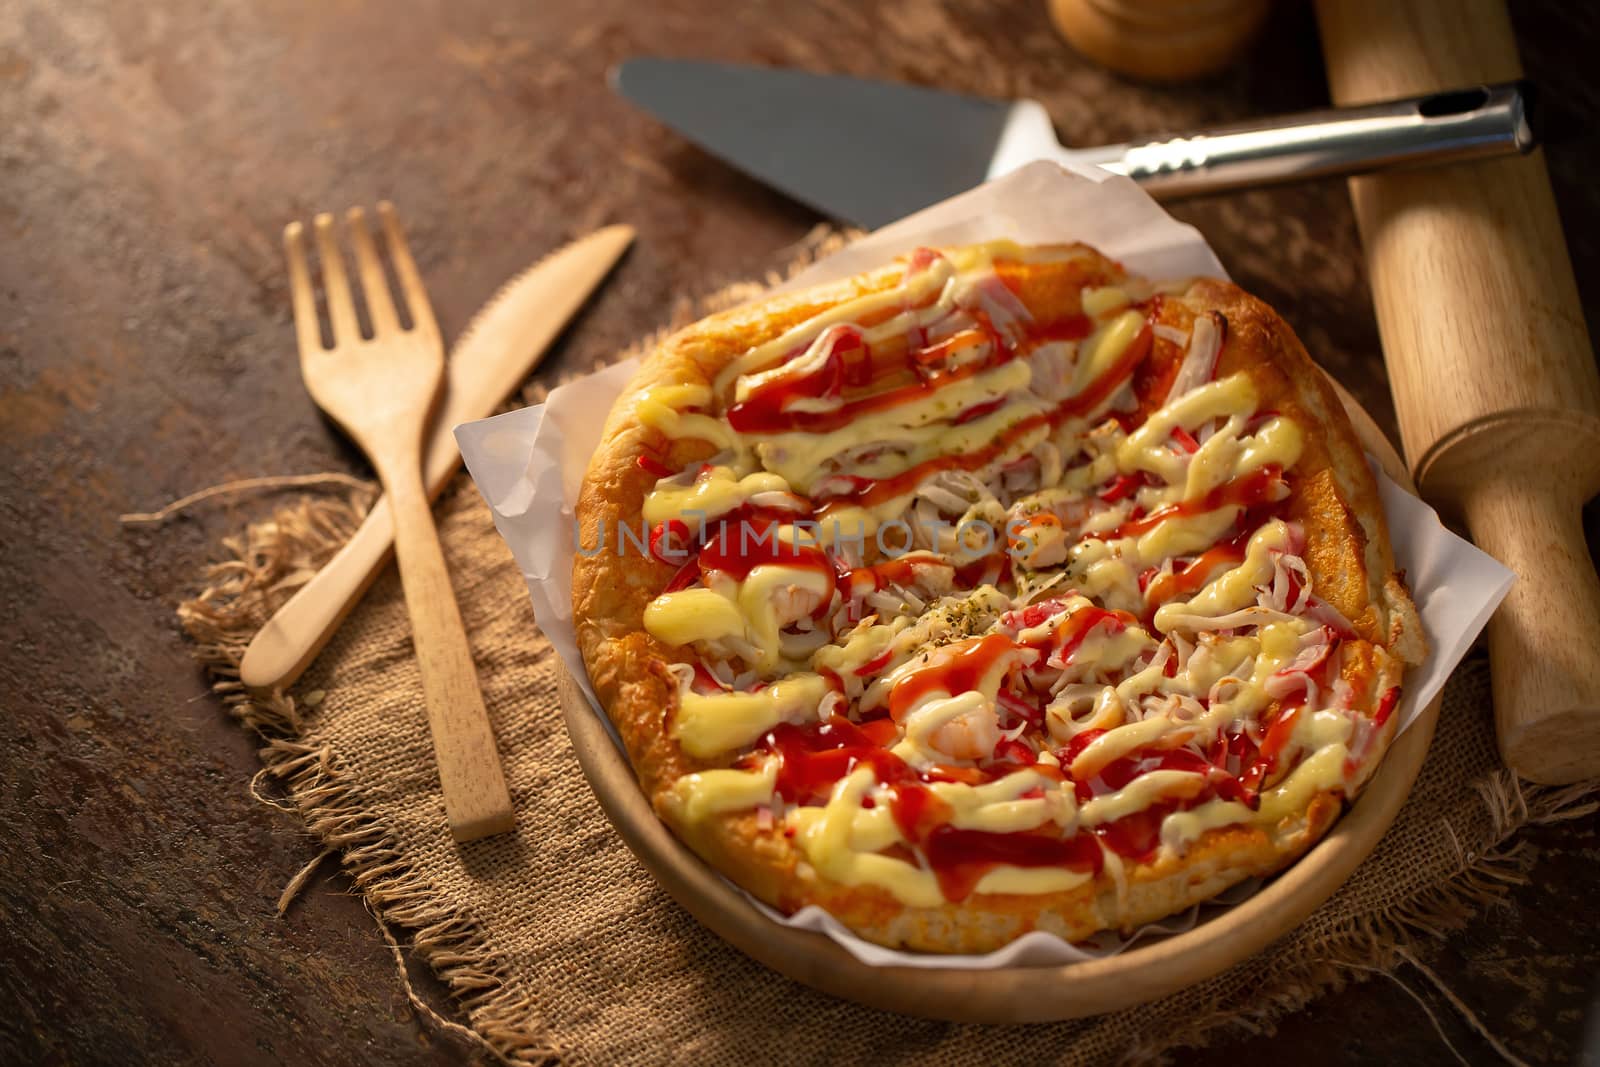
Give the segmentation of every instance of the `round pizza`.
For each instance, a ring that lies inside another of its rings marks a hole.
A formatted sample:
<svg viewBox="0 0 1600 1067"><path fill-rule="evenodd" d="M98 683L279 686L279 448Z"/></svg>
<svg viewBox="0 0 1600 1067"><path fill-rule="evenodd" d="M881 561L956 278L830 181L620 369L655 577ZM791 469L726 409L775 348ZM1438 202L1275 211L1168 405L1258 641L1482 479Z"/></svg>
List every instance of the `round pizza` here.
<svg viewBox="0 0 1600 1067"><path fill-rule="evenodd" d="M816 904L874 943L960 954L992 950L1033 929L1074 941L1151 922L1290 863L1324 833L1373 772L1394 733L1403 670L1424 655L1422 626L1394 561L1373 477L1339 400L1287 325L1265 304L1223 280L1144 280L1087 246L998 243L916 252L872 273L718 314L671 337L646 359L614 407L581 489L574 621L588 673L660 818L708 864L784 913Z"/></svg>

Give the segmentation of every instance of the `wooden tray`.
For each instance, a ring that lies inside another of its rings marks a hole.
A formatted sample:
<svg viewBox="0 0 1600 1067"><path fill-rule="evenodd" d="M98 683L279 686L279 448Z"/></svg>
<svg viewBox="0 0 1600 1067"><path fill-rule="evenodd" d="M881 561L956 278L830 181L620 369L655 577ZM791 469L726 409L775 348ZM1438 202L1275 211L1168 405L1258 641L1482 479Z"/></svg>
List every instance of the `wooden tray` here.
<svg viewBox="0 0 1600 1067"><path fill-rule="evenodd" d="M780 926L763 915L738 891L679 842L653 812L628 763L570 675L558 666L558 687L564 720L581 766L604 811L631 850L674 899L701 922L748 955L787 976L825 992L878 1008L949 1021L1007 1023L1052 1021L1114 1011L1163 996L1218 973L1258 951L1300 923L1347 879L1392 823L1422 765L1438 718L1438 697L1395 743L1360 798L1316 847L1246 901L1181 934L1138 944L1117 956L1063 965L961 970L868 966L822 934ZM1414 488L1404 466L1369 416L1342 389L1338 389L1363 444L1398 484Z"/></svg>

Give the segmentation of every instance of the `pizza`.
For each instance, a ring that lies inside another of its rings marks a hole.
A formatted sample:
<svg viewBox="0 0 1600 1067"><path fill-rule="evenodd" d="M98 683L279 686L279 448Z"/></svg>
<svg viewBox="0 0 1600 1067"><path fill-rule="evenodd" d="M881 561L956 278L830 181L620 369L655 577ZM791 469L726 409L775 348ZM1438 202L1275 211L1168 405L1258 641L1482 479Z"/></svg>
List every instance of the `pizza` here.
<svg viewBox="0 0 1600 1067"><path fill-rule="evenodd" d="M1291 863L1325 832L1374 771L1394 733L1403 672L1426 651L1422 626L1394 561L1373 477L1340 402L1290 329L1267 305L1223 280L1147 281L1083 244L1031 246L1000 242L913 253L861 276L720 313L669 338L647 357L614 406L580 492L573 595L576 631L589 676L659 817L707 863L783 913L818 904L869 941L921 951L983 953L1037 929L1077 942L1105 930L1127 931Z"/></svg>

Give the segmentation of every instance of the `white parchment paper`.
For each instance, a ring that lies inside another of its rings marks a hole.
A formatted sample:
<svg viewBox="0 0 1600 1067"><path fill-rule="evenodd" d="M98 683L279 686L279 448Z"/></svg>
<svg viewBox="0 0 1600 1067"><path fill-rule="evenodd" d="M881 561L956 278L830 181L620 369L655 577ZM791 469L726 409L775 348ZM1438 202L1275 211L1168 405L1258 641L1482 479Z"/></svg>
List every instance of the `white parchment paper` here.
<svg viewBox="0 0 1600 1067"><path fill-rule="evenodd" d="M779 291L831 281L880 266L917 246L951 246L1007 237L1030 243L1082 240L1123 263L1133 272L1163 278L1226 274L1198 231L1171 218L1133 182L1092 167L1065 167L1041 161L883 228L809 268L781 287ZM528 584L537 620L614 739L616 733L599 707L577 648L572 620L571 585L576 501L584 473L612 405L638 364L630 360L553 391L546 403L455 428L461 452ZM1511 571L1444 528L1434 511L1377 471L1398 566L1404 569L1426 627L1431 649L1428 660L1408 674L1397 715L1403 732L1443 685L1514 580ZM1078 946L1038 931L984 956L948 956L894 951L863 941L818 907L785 917L755 902L773 921L821 932L868 964L979 969L1006 966L1055 964L1110 955L1141 939L1180 932L1253 893L1253 884L1236 888L1218 900L1142 929L1129 938L1105 937Z"/></svg>

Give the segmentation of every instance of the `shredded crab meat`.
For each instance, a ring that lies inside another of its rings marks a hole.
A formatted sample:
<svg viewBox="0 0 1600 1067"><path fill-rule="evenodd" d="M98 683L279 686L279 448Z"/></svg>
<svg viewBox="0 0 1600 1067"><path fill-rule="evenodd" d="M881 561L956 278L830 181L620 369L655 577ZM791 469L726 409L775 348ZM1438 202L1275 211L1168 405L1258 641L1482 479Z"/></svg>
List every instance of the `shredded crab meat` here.
<svg viewBox="0 0 1600 1067"><path fill-rule="evenodd" d="M1312 580L1307 566L1299 556L1286 553L1274 553L1273 560L1274 572L1272 582L1265 599L1265 606L1290 614L1299 614L1311 600Z"/></svg>
<svg viewBox="0 0 1600 1067"><path fill-rule="evenodd" d="M1218 616L1210 616L1189 612L1175 612L1166 618L1165 623L1170 630L1181 628L1197 633L1230 630L1246 627L1258 627L1274 621L1292 621L1297 617L1262 604L1258 604Z"/></svg>
<svg viewBox="0 0 1600 1067"><path fill-rule="evenodd" d="M666 668L673 678L680 693L690 690L695 679L695 670L690 664L675 662L670 662L666 664Z"/></svg>
<svg viewBox="0 0 1600 1067"><path fill-rule="evenodd" d="M1281 699L1303 688L1307 691L1307 702L1315 706L1320 688L1311 674L1328 661L1333 649L1334 634L1326 627L1319 627L1302 636L1295 658L1270 677L1264 685L1265 692L1276 699Z"/></svg>
<svg viewBox="0 0 1600 1067"><path fill-rule="evenodd" d="M753 494L749 499L751 504L761 508L790 511L798 513L805 513L809 511L808 502L797 494L779 491L768 491Z"/></svg>
<svg viewBox="0 0 1600 1067"><path fill-rule="evenodd" d="M1248 685L1247 679L1236 675L1228 675L1217 680L1211 687L1208 693L1207 700L1207 705L1214 706L1236 698Z"/></svg>
<svg viewBox="0 0 1600 1067"><path fill-rule="evenodd" d="M1077 355L1077 346L1069 342L1056 342L1038 346L1029 357L1032 374L1030 388L1033 393L1046 403L1053 403L1063 399L1070 389Z"/></svg>
<svg viewBox="0 0 1600 1067"><path fill-rule="evenodd" d="M1195 318L1187 349L1168 393L1168 401L1181 397L1212 379L1224 338L1224 329L1220 323L1220 315L1212 311Z"/></svg>
<svg viewBox="0 0 1600 1067"><path fill-rule="evenodd" d="M936 508L939 513L948 514L960 514L965 512L970 502L963 497L935 482L931 482L920 486L915 495L919 500L924 501ZM930 520L936 516L928 516Z"/></svg>
<svg viewBox="0 0 1600 1067"><path fill-rule="evenodd" d="M909 613L909 606L904 599L884 590L876 590L867 594L865 601L885 617L892 617Z"/></svg>

